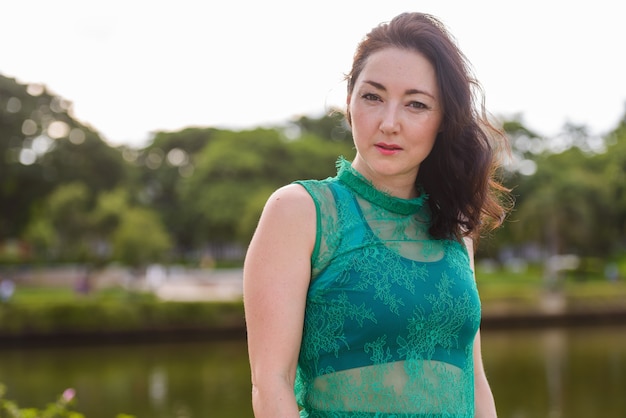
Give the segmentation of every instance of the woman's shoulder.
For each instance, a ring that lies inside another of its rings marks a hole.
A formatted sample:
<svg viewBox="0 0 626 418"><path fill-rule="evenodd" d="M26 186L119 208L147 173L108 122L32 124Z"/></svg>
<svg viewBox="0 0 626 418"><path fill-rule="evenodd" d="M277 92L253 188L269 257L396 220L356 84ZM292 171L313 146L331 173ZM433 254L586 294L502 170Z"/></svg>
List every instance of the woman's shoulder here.
<svg viewBox="0 0 626 418"><path fill-rule="evenodd" d="M286 222L307 219L311 216L315 217L315 204L313 199L309 192L301 184L293 183L281 187L274 191L267 200L264 211L264 214L276 217Z"/></svg>
<svg viewBox="0 0 626 418"><path fill-rule="evenodd" d="M312 199L302 186L291 184L279 188L273 192L267 200L259 220L256 231L250 245L258 251L266 251L271 248L274 255L282 254L286 257L294 257L298 254L309 254L304 258L309 259L314 246L316 230L316 208Z"/></svg>
<svg viewBox="0 0 626 418"><path fill-rule="evenodd" d="M271 195L269 199L282 200L289 205L299 205L306 204L311 201L311 197L305 186L297 182L285 185L275 190Z"/></svg>

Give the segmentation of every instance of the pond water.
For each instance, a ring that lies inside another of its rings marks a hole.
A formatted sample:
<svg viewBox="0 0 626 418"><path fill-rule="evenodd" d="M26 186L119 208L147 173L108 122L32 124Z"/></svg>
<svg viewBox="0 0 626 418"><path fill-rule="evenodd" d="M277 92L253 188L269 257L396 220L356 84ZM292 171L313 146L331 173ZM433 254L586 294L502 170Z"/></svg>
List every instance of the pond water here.
<svg viewBox="0 0 626 418"><path fill-rule="evenodd" d="M119 413L133 414L138 418L210 418L251 417L249 371L245 340L226 340L222 341L106 345L102 346L0 348L0 381L8 387L7 397L17 401L22 406L41 407L55 399L65 388L72 387L77 391L77 409L89 418L114 418ZM608 327L502 331L483 331L483 355L486 368L501 418L626 418L626 326Z"/></svg>

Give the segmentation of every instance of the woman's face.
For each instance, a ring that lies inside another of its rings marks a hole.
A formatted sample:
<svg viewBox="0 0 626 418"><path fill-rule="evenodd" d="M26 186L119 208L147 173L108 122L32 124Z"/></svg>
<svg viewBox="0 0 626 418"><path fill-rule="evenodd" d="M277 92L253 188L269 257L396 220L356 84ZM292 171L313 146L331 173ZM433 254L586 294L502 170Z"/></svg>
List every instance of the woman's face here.
<svg viewBox="0 0 626 418"><path fill-rule="evenodd" d="M433 66L422 54L409 50L390 47L376 52L369 56L363 69L355 82L353 90L347 99L351 120L352 131L357 152L353 167L371 181L374 185L400 197L410 197L406 193L414 194L414 182L421 164L431 151L440 128L443 116L439 98L437 79Z"/></svg>

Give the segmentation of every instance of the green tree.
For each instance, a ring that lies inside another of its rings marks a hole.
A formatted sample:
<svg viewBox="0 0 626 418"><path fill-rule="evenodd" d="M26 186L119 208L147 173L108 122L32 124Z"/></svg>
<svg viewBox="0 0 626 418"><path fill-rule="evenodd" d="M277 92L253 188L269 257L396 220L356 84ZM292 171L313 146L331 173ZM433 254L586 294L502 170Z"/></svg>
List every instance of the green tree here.
<svg viewBox="0 0 626 418"><path fill-rule="evenodd" d="M182 182L181 198L184 215L196 234L194 242L199 245L233 242L247 243L251 236L265 201L272 191L281 186L300 179L323 178L334 175L336 158L340 155L346 155L349 159L353 153L352 145L346 141L333 141L308 133L301 133L297 138L287 138L280 129L257 129L248 131L216 133L209 144L195 157L195 166L193 175Z"/></svg>
<svg viewBox="0 0 626 418"><path fill-rule="evenodd" d="M106 144L95 131L74 119L70 102L47 91L45 86L19 84L14 79L0 76L0 238L19 237L30 220L31 208L40 203L59 186L76 181L82 182L90 189L92 198L98 191L110 189L123 182L127 177L127 167L119 150Z"/></svg>
<svg viewBox="0 0 626 418"><path fill-rule="evenodd" d="M615 217L613 227L616 235L615 244L618 250L623 250L626 246L626 110L618 126L607 138L607 152L597 156L598 164L602 169L603 176L605 187L609 188L610 198L610 203L615 211Z"/></svg>
<svg viewBox="0 0 626 418"><path fill-rule="evenodd" d="M168 260L168 254L171 247L171 240L167 232L160 221L159 217L155 212L148 209L137 207L133 207L126 210L121 217L119 225L112 234L113 258L122 262L127 265L135 267L141 267L151 262L164 262Z"/></svg>
<svg viewBox="0 0 626 418"><path fill-rule="evenodd" d="M533 175L517 177L521 181L515 191L520 197L510 227L518 242L537 242L551 254L575 253L581 255L603 255L610 251L615 239L613 223L616 214L611 200L611 188L605 179L603 159L606 155L590 153L587 147L578 145L587 143L583 138L569 140L567 149L558 153L545 152L533 158L537 168ZM585 133L585 129L578 129L575 134Z"/></svg>
<svg viewBox="0 0 626 418"><path fill-rule="evenodd" d="M79 261L98 267L110 261L116 261L135 267L141 266L148 262L165 260L171 247L171 240L158 215L154 210L129 203L127 191L121 188L112 191L100 193L96 199L92 198L86 186L82 183L74 182L59 187L46 199L26 230L25 239L32 247L36 255L50 261ZM93 206L88 203L93 200L97 201Z"/></svg>
<svg viewBox="0 0 626 418"><path fill-rule="evenodd" d="M195 243L195 226L189 219L181 195L182 183L194 173L197 156L212 140L221 131L213 128L188 128L177 132L160 132L156 134L153 142L145 148L140 150L134 162L139 169L136 185L140 201L157 211L166 225L174 241L176 252L181 255L193 251Z"/></svg>
<svg viewBox="0 0 626 418"><path fill-rule="evenodd" d="M561 154L550 156L540 166L534 182L535 186L529 189L527 197L519 209L519 221L516 227L521 237L538 241L552 254L574 253L584 255L593 255L606 253L611 237L606 235L610 233L597 221L601 219L607 221L613 218L612 210L608 197L608 191L601 173L591 171L578 149L571 149Z"/></svg>
<svg viewBox="0 0 626 418"><path fill-rule="evenodd" d="M238 132L220 132L197 156L193 175L183 181L181 192L182 204L188 225L193 225L194 244L201 247L211 242L218 246L236 240L238 225L249 197L255 194L257 190L266 187L274 188L284 182L286 177L284 161L289 157L284 141L277 130L267 129Z"/></svg>
<svg viewBox="0 0 626 418"><path fill-rule="evenodd" d="M34 249L44 253L44 257L49 259L64 260L76 259L85 260L89 253L89 243L88 238L90 230L89 219L89 191L83 183L73 182L59 187L45 199L37 211L25 233L26 239L33 244Z"/></svg>
<svg viewBox="0 0 626 418"><path fill-rule="evenodd" d="M352 144L352 137L351 132L344 115L340 110L334 110L318 118L303 116L291 122L291 125L296 127L300 135L308 134L313 135L319 138L327 141L342 142L347 143L348 145Z"/></svg>
<svg viewBox="0 0 626 418"><path fill-rule="evenodd" d="M602 152L605 143L604 139L590 135L586 127L567 123L560 134L552 138L542 137L525 126L521 118L517 117L503 123L503 127L511 143L513 157L505 177L505 184L512 189L516 202L514 210L494 239L489 239L487 245L481 244L482 253L494 256L501 248L521 246L530 243L537 245L549 254L574 253L583 256L596 256L605 257L615 251L619 236L619 204L614 203L620 200L616 193L623 181L624 166L620 161L619 129L607 137L613 138L608 152Z"/></svg>

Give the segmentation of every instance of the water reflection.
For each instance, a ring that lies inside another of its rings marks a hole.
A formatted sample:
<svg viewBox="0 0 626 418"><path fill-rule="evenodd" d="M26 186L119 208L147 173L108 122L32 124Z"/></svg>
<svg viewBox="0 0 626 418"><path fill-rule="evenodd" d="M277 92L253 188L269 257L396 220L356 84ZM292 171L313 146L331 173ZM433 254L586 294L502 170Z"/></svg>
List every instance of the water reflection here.
<svg viewBox="0 0 626 418"><path fill-rule="evenodd" d="M156 366L150 373L149 376L149 395L151 402L152 406L157 408L163 406L167 398L167 390L168 386L167 377L166 371L161 367Z"/></svg>
<svg viewBox="0 0 626 418"><path fill-rule="evenodd" d="M563 368L566 345L566 334L564 330L560 329L555 329L544 332L542 336L543 348L545 355L545 364L547 388L548 392L549 408L548 414L549 418L562 418L562 405L563 387L562 383L563 375Z"/></svg>
<svg viewBox="0 0 626 418"><path fill-rule="evenodd" d="M506 332L484 332L483 337L483 354L485 365L498 407L499 417L522 418L619 418L626 418L626 327L608 327L514 331Z"/></svg>
<svg viewBox="0 0 626 418"><path fill-rule="evenodd" d="M133 414L140 418L190 418L251 417L249 371L245 341L232 341L138 345L119 345L43 348L0 348L0 382L7 383L9 398L15 399L23 406L44 406L68 387L74 387L77 391L79 410L89 418L113 418L120 412ZM606 328L589 328L512 331L483 331L483 357L501 418L624 418L626 414L626 326Z"/></svg>
<svg viewBox="0 0 626 418"><path fill-rule="evenodd" d="M0 381L8 386L7 396L24 406L42 407L53 400L67 387L76 388L79 410L89 418L113 418L119 413L132 414L139 418L251 417L249 404L250 384L245 341L231 341L192 343L130 344L72 347L30 348L0 349Z"/></svg>

